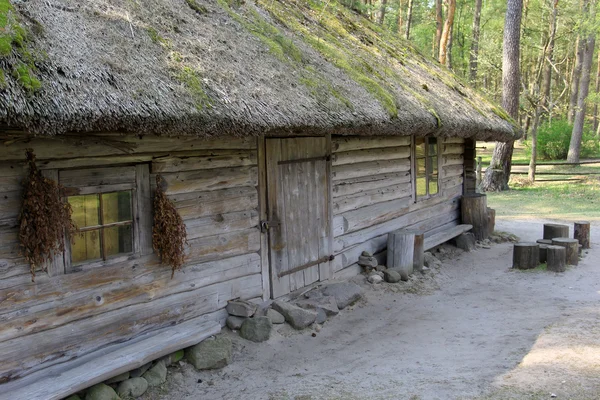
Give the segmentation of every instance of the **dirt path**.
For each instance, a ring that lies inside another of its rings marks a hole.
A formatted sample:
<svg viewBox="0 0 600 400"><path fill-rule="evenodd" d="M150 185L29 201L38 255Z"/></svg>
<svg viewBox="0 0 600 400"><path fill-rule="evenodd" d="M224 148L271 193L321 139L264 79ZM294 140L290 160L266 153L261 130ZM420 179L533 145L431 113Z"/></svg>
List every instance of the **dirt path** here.
<svg viewBox="0 0 600 400"><path fill-rule="evenodd" d="M509 270L512 254L511 244L502 244L468 253L459 254L430 275L409 284L372 286L365 284L366 299L332 319L312 338L313 331L293 332L286 326L280 326L269 341L261 344L250 343L231 333L235 347L233 363L220 371L199 373L187 364L170 370L169 382L163 387L149 392L143 399L291 399L300 400L333 399L523 399L547 399L552 392L560 399L599 399L600 370L600 225L592 228L592 248L579 265L560 275L543 271L523 272ZM498 221L498 229L515 233L525 240L535 240L542 235L541 221Z"/></svg>

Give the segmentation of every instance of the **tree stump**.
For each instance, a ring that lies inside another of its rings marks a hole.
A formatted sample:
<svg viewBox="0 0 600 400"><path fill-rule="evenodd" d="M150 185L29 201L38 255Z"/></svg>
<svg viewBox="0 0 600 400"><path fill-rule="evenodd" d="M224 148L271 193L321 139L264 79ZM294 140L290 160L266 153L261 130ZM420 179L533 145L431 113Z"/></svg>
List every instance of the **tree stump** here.
<svg viewBox="0 0 600 400"><path fill-rule="evenodd" d="M552 245L552 240L550 239L538 239L536 242L539 244Z"/></svg>
<svg viewBox="0 0 600 400"><path fill-rule="evenodd" d="M555 272L564 272L566 269L566 248L562 246L549 245L547 248L547 255L546 259L547 265L547 270Z"/></svg>
<svg viewBox="0 0 600 400"><path fill-rule="evenodd" d="M543 229L543 239L549 239L551 240L555 238L569 238L569 229L568 225L556 224L552 224L544 224Z"/></svg>
<svg viewBox="0 0 600 400"><path fill-rule="evenodd" d="M539 262L541 263L545 263L547 260L547 249L549 245L547 244L539 244Z"/></svg>
<svg viewBox="0 0 600 400"><path fill-rule="evenodd" d="M565 238L554 238L553 241L553 245L561 246L566 248L566 263L570 265L578 265L578 247L579 243L577 239Z"/></svg>
<svg viewBox="0 0 600 400"><path fill-rule="evenodd" d="M413 270L422 271L424 264L424 233L415 233L414 240L413 263Z"/></svg>
<svg viewBox="0 0 600 400"><path fill-rule="evenodd" d="M583 249L590 249L590 222L584 221L579 221L574 223L574 238L577 239L582 246Z"/></svg>
<svg viewBox="0 0 600 400"><path fill-rule="evenodd" d="M416 232L402 229L388 233L387 260L387 265L388 269L394 269L400 273L402 280L406 281L413 272L414 268L414 260L415 240Z"/></svg>
<svg viewBox="0 0 600 400"><path fill-rule="evenodd" d="M533 269L539 265L539 247L538 243L526 242L515 243L513 249L513 263L512 267L519 269Z"/></svg>
<svg viewBox="0 0 600 400"><path fill-rule="evenodd" d="M486 239L489 235L489 228L487 210L487 198L485 194L472 193L462 196L461 206L462 224L469 224L473 226L472 231L475 236L475 239L480 241Z"/></svg>
<svg viewBox="0 0 600 400"><path fill-rule="evenodd" d="M488 236L493 234L493 233L495 229L495 217L496 213L494 209L487 207L488 225Z"/></svg>

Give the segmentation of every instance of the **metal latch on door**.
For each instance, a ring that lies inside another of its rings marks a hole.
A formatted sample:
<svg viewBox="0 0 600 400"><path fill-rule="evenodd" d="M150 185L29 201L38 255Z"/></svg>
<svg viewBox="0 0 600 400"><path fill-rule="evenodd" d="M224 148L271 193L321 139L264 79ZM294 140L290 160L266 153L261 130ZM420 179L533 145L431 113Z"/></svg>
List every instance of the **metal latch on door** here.
<svg viewBox="0 0 600 400"><path fill-rule="evenodd" d="M281 224L277 221L262 220L261 222L260 220L260 227L261 233L266 233L270 228L275 227L277 227Z"/></svg>

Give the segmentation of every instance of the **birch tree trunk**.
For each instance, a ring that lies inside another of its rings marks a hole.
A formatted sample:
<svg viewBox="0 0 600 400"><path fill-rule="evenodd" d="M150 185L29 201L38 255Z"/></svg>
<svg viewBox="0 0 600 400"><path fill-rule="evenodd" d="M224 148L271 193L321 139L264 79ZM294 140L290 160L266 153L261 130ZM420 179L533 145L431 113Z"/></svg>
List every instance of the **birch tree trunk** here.
<svg viewBox="0 0 600 400"><path fill-rule="evenodd" d="M436 32L434 42L434 52L433 57L437 59L440 53L440 43L442 35L443 25L443 13L442 0L436 0Z"/></svg>
<svg viewBox="0 0 600 400"><path fill-rule="evenodd" d="M407 13L406 23L405 38L407 41L410 37L410 31L412 18L413 8L413 0L408 0Z"/></svg>
<svg viewBox="0 0 600 400"><path fill-rule="evenodd" d="M387 0L381 0L380 8L379 11L377 21L379 25L383 25L384 22L387 5Z"/></svg>
<svg viewBox="0 0 600 400"><path fill-rule="evenodd" d="M476 87L477 72L478 64L479 46L480 28L480 24L482 4L482 0L476 0L475 5L474 16L472 30L472 40L470 52L469 71L469 80L472 85Z"/></svg>
<svg viewBox="0 0 600 400"><path fill-rule="evenodd" d="M598 54L597 65L597 69L595 87L595 91L596 95L600 95L600 51ZM600 125L599 123L598 116L598 104L597 102L594 104L593 121L593 128L594 132L597 132ZM596 102L599 99L597 98L596 98Z"/></svg>
<svg viewBox="0 0 600 400"><path fill-rule="evenodd" d="M579 85L581 75L583 58L584 47L583 43L586 40L579 36L578 36L576 45L575 54L575 62L572 73L571 78L570 100L569 101L568 114L567 118L569 123L572 124L574 119L575 112L577 104Z"/></svg>
<svg viewBox="0 0 600 400"><path fill-rule="evenodd" d="M519 114L520 70L519 66L520 58L520 30L523 4L521 0L508 0L504 26L503 47L502 82L502 106L513 119L517 122ZM508 190L508 181L510 176L511 162L514 146L514 141L496 144L490 165L486 171L482 186L487 191Z"/></svg>
<svg viewBox="0 0 600 400"><path fill-rule="evenodd" d="M448 53L452 28L453 24L456 7L456 0L447 0L447 16L444 25L440 42L439 62L444 65L447 65L448 57Z"/></svg>
<svg viewBox="0 0 600 400"><path fill-rule="evenodd" d="M403 19L403 0L398 0L398 18L397 23L398 27L398 31L397 31L399 36L402 35L404 22Z"/></svg>

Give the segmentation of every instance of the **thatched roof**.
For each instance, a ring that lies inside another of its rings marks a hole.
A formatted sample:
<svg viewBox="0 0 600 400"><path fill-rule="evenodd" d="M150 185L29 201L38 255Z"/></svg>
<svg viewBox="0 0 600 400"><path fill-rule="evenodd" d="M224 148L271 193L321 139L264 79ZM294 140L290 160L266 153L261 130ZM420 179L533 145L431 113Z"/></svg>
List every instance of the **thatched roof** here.
<svg viewBox="0 0 600 400"><path fill-rule="evenodd" d="M0 87L0 123L38 134L52 135L72 131L117 131L166 135L255 135L273 132L280 134L318 133L428 135L475 137L482 140L510 140L518 136L518 131L501 110L461 83L447 70L415 50L407 43L332 0L216 0L39 0L17 1L0 0L0 9L9 7L6 26L0 36ZM11 47L3 51L1 46L7 37Z"/></svg>

